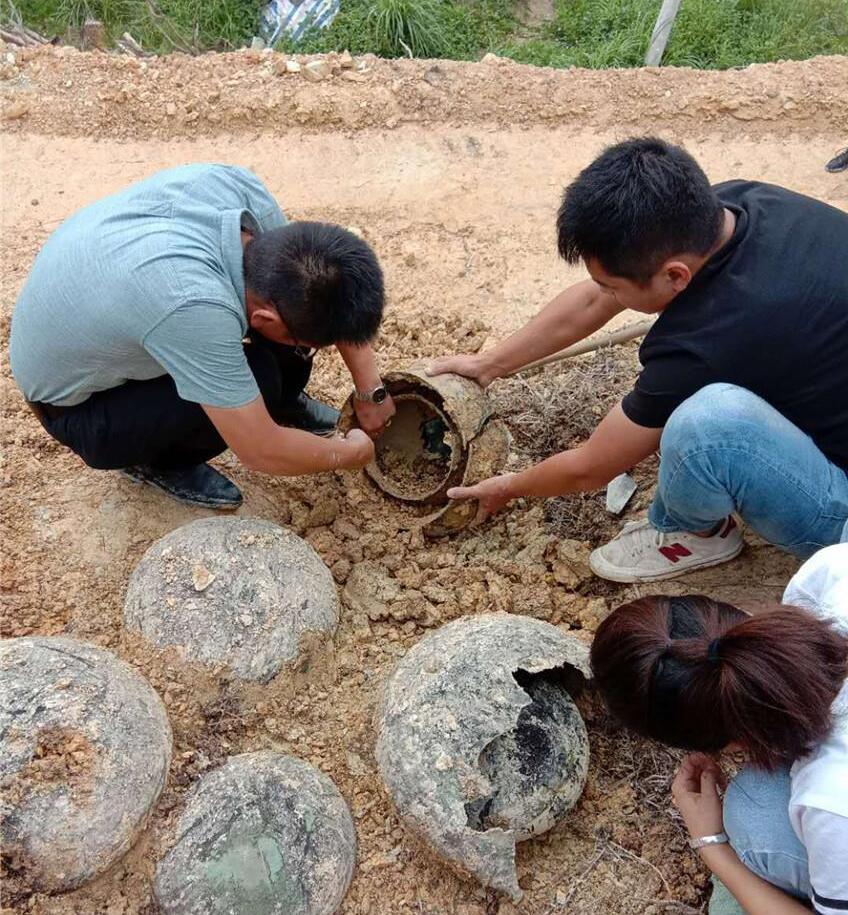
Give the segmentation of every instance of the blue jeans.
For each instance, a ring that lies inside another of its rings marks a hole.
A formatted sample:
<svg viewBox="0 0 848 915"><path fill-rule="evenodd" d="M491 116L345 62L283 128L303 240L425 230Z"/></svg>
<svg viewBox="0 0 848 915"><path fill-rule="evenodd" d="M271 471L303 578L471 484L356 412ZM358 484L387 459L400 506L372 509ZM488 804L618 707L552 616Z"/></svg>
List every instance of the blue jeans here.
<svg viewBox="0 0 848 915"><path fill-rule="evenodd" d="M657 493L648 515L652 526L661 531L704 532L735 511L762 538L804 559L822 547L848 539L848 474L826 458L811 439L757 395L731 384L717 383L705 386L676 409L663 430Z"/></svg>
<svg viewBox="0 0 848 915"><path fill-rule="evenodd" d="M789 894L804 900L810 899L811 893L806 850L796 835L789 820L790 779L788 767L772 773L747 767L729 784L724 801L724 827L739 858L754 873ZM719 881L714 881L715 887L709 910L710 915L740 915L743 911Z"/></svg>

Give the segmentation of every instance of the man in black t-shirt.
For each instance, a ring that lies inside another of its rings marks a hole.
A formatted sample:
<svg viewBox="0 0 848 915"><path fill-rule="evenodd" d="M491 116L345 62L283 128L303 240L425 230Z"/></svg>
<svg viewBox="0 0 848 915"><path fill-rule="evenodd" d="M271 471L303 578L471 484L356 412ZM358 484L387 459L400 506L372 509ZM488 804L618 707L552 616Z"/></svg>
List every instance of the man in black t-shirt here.
<svg viewBox="0 0 848 915"><path fill-rule="evenodd" d="M803 557L848 535L848 214L810 198L762 182L732 181L711 187L701 168L683 149L654 138L634 139L605 150L566 190L558 218L559 252L570 264L583 260L591 277L562 293L523 328L486 353L437 359L431 373L456 372L484 384L588 336L625 309L660 315L639 349L643 369L632 391L606 416L586 443L528 469L451 491L452 497L478 499L480 520L519 496L548 497L599 488L660 448L661 456L657 493L647 520L629 523L615 539L592 553L591 565L596 574L615 581L655 581L732 559L743 547L737 515L765 539Z"/></svg>

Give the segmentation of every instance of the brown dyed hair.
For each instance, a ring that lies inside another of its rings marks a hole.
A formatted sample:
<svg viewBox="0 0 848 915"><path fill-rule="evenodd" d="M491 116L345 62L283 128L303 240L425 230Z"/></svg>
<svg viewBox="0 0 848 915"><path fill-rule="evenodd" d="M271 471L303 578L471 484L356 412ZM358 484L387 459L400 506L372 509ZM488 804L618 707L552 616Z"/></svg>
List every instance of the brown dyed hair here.
<svg viewBox="0 0 848 915"><path fill-rule="evenodd" d="M778 605L752 618L732 605L697 596L651 596L619 606L598 628L590 654L594 678L611 712L631 729L672 746L715 753L734 741L744 747L753 763L769 770L805 755L824 739L831 726L831 706L848 673L848 641L829 624L799 609Z"/></svg>

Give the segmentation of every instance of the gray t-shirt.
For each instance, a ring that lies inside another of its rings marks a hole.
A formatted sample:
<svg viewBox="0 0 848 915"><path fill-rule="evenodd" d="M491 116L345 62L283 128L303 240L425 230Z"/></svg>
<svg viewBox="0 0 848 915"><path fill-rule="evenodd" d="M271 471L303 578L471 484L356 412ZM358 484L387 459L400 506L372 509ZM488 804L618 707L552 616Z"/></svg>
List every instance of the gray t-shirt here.
<svg viewBox="0 0 848 915"><path fill-rule="evenodd" d="M286 224L282 211L259 179L245 168L201 163L167 170L80 210L55 230L39 254L13 312L10 342L10 362L14 378L28 400L65 406L81 403L93 393L120 385L129 380L146 380L170 374L182 399L217 407L239 407L260 395L241 344L247 331L241 226L262 232Z"/></svg>

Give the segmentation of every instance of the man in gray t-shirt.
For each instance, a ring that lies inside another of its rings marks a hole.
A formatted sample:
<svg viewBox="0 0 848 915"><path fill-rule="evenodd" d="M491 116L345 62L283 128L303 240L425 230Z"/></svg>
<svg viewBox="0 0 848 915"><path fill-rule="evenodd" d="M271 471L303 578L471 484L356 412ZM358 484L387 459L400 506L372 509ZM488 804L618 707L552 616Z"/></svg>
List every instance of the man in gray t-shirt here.
<svg viewBox="0 0 848 915"><path fill-rule="evenodd" d="M229 447L247 467L275 474L290 475L364 466L373 458L373 442L395 411L382 383L370 344L381 322L384 297L382 273L371 247L350 232L326 223L288 222L270 193L250 171L233 166L197 164L167 170L80 210L53 233L38 256L13 312L9 359L15 379L48 433L98 469L120 469L183 500L209 507L234 508L242 501L237 487L205 462ZM337 411L304 395L315 348L335 344L352 374L360 430L333 437Z"/></svg>

